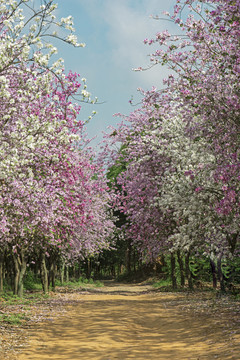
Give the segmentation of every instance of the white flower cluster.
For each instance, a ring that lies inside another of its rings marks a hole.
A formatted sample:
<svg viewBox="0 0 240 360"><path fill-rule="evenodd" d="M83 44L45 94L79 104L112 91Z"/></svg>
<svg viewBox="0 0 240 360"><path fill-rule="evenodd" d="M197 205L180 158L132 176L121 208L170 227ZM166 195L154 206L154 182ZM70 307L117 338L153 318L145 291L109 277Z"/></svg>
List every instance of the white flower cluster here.
<svg viewBox="0 0 240 360"><path fill-rule="evenodd" d="M48 67L60 77L62 73L62 60L56 62L50 67L50 59L52 55L57 54L57 48L50 43L46 41L48 35L64 41L76 47L85 47L85 43L78 43L77 38L73 33L75 30L73 26L73 20L72 15L57 21L54 12L57 8L57 4L53 4L47 3L40 6L38 11L34 10L34 15L32 16L29 11L25 9L24 3L29 1L28 8L32 6L29 0L21 1L21 6L18 1L10 0L0 0L0 12L2 16L2 30L6 31L6 35L1 39L0 48L0 71L12 63L27 62L34 60L38 65L44 68ZM62 28L71 33L66 36L62 36ZM61 28L58 34L56 27Z"/></svg>
<svg viewBox="0 0 240 360"><path fill-rule="evenodd" d="M221 225L223 220L217 220L214 205L221 190L213 180L212 174L215 168L216 160L211 148L204 137L200 136L195 140L190 137L186 136L184 129L184 123L180 117L172 118L170 114L163 119L160 119L159 123L149 130L145 130L141 140L147 150L144 152L144 156L137 156L140 168L144 169L144 164L153 159L153 154L159 161L159 166L161 166L161 158L168 158L170 166L165 163L166 168L164 174L156 175L153 180L159 187L159 194L153 200L152 207L157 208L168 216L169 212L176 224L173 234L168 238L169 242L173 244L173 249L180 249L187 251L191 248L198 248L205 240L205 246L211 246L211 239L222 241L227 237ZM198 118L193 118L192 123L200 124L201 120Z"/></svg>
<svg viewBox="0 0 240 360"><path fill-rule="evenodd" d="M73 34L71 34L67 36L65 40L69 43L75 46L76 47L84 47L87 45L84 43L78 43L77 40L77 36Z"/></svg>

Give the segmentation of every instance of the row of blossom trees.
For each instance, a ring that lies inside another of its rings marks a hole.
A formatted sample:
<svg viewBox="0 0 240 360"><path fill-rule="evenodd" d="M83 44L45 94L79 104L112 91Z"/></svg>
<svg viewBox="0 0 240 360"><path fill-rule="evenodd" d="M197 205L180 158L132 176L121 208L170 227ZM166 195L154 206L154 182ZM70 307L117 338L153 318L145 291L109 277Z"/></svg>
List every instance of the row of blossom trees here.
<svg viewBox="0 0 240 360"><path fill-rule="evenodd" d="M23 280L28 264L38 259L41 264L41 273L45 292L47 289L47 271L45 258L53 255L69 261L96 253L109 246L109 237L113 227L109 207L109 195L102 170L96 165L92 151L88 147L85 137L84 122L78 119L80 107L74 99L87 102L91 101L83 79L83 90L79 81L79 75L71 73L65 74L62 60L53 61L53 56L57 50L47 39L51 37L62 40L75 46L84 46L84 44L78 44L74 32L72 17L63 18L59 22L55 17L56 4L50 0L41 1L38 7L27 0L0 0L0 182L0 290L3 289L4 265L10 257L14 265L14 292L21 296L23 292ZM67 32L66 36L60 37L56 29Z"/></svg>
<svg viewBox="0 0 240 360"><path fill-rule="evenodd" d="M159 64L166 65L172 70L172 74L165 80L164 90L153 89L143 93L142 107L123 119L117 130L113 130L109 138L110 143L120 143L124 145L122 150L113 153L118 164L124 159L125 170L117 177L117 190L118 196L115 206L127 216L127 222L122 229L126 237L132 241L145 258L150 260L155 259L162 253L171 252L173 286L177 282L174 275L175 253L186 256L187 268L190 254L209 256L213 269L217 264L222 288L221 259L239 255L239 187L240 173L239 150L239 129L240 107L239 103L240 59L239 37L240 33L240 0L183 1L177 0L173 15L165 13L169 20L179 25L180 34L172 36L166 31L159 33L153 38L143 40L146 44L158 46L157 50L151 54L151 66Z"/></svg>

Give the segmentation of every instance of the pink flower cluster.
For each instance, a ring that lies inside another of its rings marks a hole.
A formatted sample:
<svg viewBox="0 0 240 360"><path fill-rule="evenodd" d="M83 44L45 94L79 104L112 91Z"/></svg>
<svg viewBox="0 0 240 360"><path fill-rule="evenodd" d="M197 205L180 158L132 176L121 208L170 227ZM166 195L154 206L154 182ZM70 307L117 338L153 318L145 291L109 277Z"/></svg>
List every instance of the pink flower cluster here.
<svg viewBox="0 0 240 360"><path fill-rule="evenodd" d="M239 194L240 165L239 152L239 129L240 109L239 94L240 72L240 50L239 46L240 26L240 0L182 1L178 0L173 15L167 14L169 20L178 25L182 34L173 37L166 31L156 34L155 38L143 40L145 44L158 44L159 48L151 55L152 63L166 65L173 71L162 90L153 90L145 92L141 108L129 115L109 137L109 142L122 144L122 149L114 153L116 164L123 164L122 171L117 178L117 206L128 218L123 232L137 247L144 257L153 258L158 256L160 252L179 249L185 252L191 251L202 252L212 256L239 252L239 208L240 203Z"/></svg>

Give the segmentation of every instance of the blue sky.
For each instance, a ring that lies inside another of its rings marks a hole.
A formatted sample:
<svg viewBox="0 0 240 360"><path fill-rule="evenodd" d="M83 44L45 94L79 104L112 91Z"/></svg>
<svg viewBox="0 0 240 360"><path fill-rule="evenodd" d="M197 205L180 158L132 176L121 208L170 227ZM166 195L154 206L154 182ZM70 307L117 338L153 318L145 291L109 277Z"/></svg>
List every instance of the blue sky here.
<svg viewBox="0 0 240 360"><path fill-rule="evenodd" d="M150 19L150 15L161 15L162 11L171 11L175 1L171 0L166 1L161 0L58 0L57 16L61 18L69 15L73 15L78 41L86 43L86 48L75 48L58 42L58 56L64 58L66 69L79 73L87 80L88 90L93 97L97 96L102 105L83 105L81 117L85 120L94 109L98 112L88 125L87 130L89 137L99 136L92 144L97 144L102 138L101 131L106 131L108 125L116 125L121 120L113 117L115 113L129 114L134 108L128 103L132 95L136 103L140 100L137 88L149 89L153 86L162 88L162 80L167 74L167 69L157 66L147 71L141 72L135 72L131 69L141 66L143 67L149 64L149 53L154 49L142 43L145 38L151 38L156 32L168 29L175 29L170 22Z"/></svg>

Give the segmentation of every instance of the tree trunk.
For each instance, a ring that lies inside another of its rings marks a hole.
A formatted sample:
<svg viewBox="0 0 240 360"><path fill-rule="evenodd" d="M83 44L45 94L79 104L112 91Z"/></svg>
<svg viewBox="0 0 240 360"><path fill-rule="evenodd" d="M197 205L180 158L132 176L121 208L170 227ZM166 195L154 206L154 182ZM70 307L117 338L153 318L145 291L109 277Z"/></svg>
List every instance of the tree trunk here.
<svg viewBox="0 0 240 360"><path fill-rule="evenodd" d="M219 278L221 292L225 292L225 286L222 270L221 266L221 262L222 256L219 256L217 260L217 264L218 276L218 280Z"/></svg>
<svg viewBox="0 0 240 360"><path fill-rule="evenodd" d="M181 283L181 287L184 287L185 285L185 281L184 266L182 255L181 254L179 249L177 252L177 256L180 272Z"/></svg>
<svg viewBox="0 0 240 360"><path fill-rule="evenodd" d="M68 284L69 280L69 266L66 266L66 281Z"/></svg>
<svg viewBox="0 0 240 360"><path fill-rule="evenodd" d="M120 273L121 275L121 270L122 264L118 263L117 266L117 275L119 278Z"/></svg>
<svg viewBox="0 0 240 360"><path fill-rule="evenodd" d="M0 292L3 292L3 282L4 266L4 252L0 252Z"/></svg>
<svg viewBox="0 0 240 360"><path fill-rule="evenodd" d="M53 257L50 262L50 266L48 279L48 286L49 288L51 284L52 286L52 291L56 292L55 291L55 285L56 271L56 267L57 267L55 262L55 258Z"/></svg>
<svg viewBox="0 0 240 360"><path fill-rule="evenodd" d="M61 265L60 275L61 281L61 285L63 285L64 281L64 276L65 268L65 264L63 261Z"/></svg>
<svg viewBox="0 0 240 360"><path fill-rule="evenodd" d="M185 271L186 277L188 281L188 286L190 290L193 290L193 283L191 273L189 266L190 252L188 252L185 258Z"/></svg>
<svg viewBox="0 0 240 360"><path fill-rule="evenodd" d="M174 289L178 288L177 287L176 276L176 267L175 254L173 253L171 253L171 276L173 290Z"/></svg>
<svg viewBox="0 0 240 360"><path fill-rule="evenodd" d="M14 295L18 295L17 294L19 279L20 272L18 264L18 255L16 254L13 255L14 267L14 286L13 291Z"/></svg>
<svg viewBox="0 0 240 360"><path fill-rule="evenodd" d="M135 275L136 273L136 258L137 258L135 249L134 248L133 255L133 269Z"/></svg>
<svg viewBox="0 0 240 360"><path fill-rule="evenodd" d="M15 270L14 285L14 294L17 295L22 298L23 296L23 282L26 271L27 266L27 262L25 256L25 250L21 249L20 252L20 254L16 253L13 254L14 266Z"/></svg>
<svg viewBox="0 0 240 360"><path fill-rule="evenodd" d="M45 255L43 252L41 255L41 264L40 262L41 270L41 276L42 286L44 294L47 294L48 292L48 273L46 265L45 256Z"/></svg>
<svg viewBox="0 0 240 360"><path fill-rule="evenodd" d="M55 260L52 265L52 280L51 278L52 284L52 291L55 292L56 288L55 279L56 281L57 264L56 266Z"/></svg>
<svg viewBox="0 0 240 360"><path fill-rule="evenodd" d="M88 258L87 261L87 279L90 279L91 278L92 266L92 262L90 258Z"/></svg>
<svg viewBox="0 0 240 360"><path fill-rule="evenodd" d="M131 243L132 242L128 241L128 244L126 252L126 266L127 274L129 275L131 272L131 258L132 248Z"/></svg>
<svg viewBox="0 0 240 360"><path fill-rule="evenodd" d="M27 262L25 257L25 253L24 250L21 250L21 260L20 273L19 278L18 291L18 295L19 297L23 297L23 282L27 267Z"/></svg>
<svg viewBox="0 0 240 360"><path fill-rule="evenodd" d="M73 277L76 282L78 279L77 273L78 271L76 265L74 265L73 268Z"/></svg>
<svg viewBox="0 0 240 360"><path fill-rule="evenodd" d="M210 263L212 275L213 287L213 289L216 289L217 287L217 274L215 262L211 259L210 258Z"/></svg>

